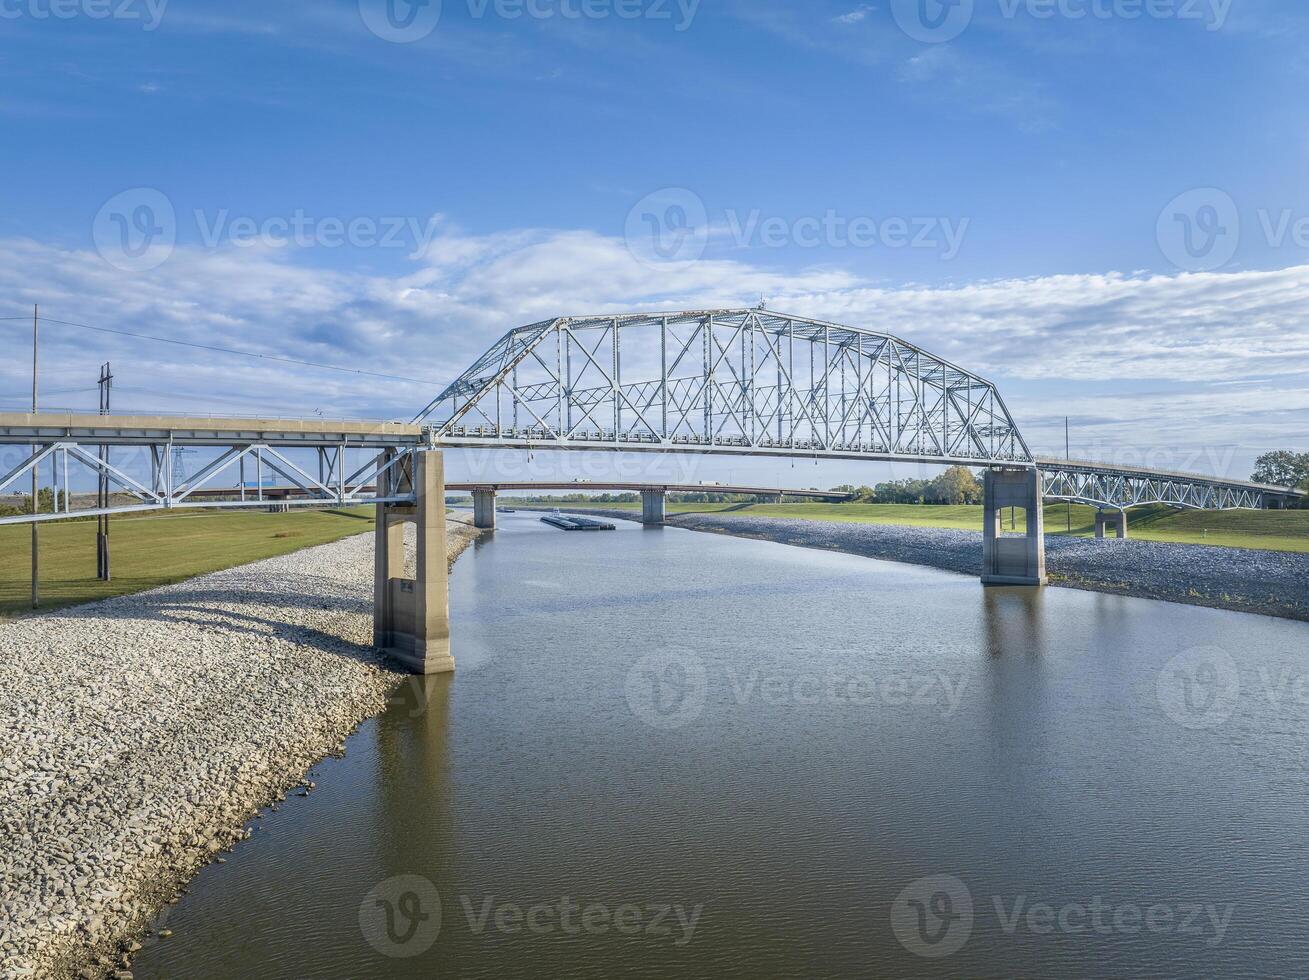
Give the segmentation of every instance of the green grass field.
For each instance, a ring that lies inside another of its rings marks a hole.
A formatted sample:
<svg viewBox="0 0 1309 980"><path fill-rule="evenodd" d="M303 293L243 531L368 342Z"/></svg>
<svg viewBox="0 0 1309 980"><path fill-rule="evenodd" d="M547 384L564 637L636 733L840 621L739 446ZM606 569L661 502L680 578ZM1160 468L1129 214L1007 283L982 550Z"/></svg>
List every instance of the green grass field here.
<svg viewBox="0 0 1309 980"><path fill-rule="evenodd" d="M47 523L40 526L41 609L45 610L148 589L369 531L374 523L372 507L338 511L295 511L287 513L216 511L125 516L113 519L110 534L113 581L106 583L96 580L95 520ZM30 611L30 526L0 526L0 618Z"/></svg>
<svg viewBox="0 0 1309 980"><path fill-rule="evenodd" d="M1309 511L1178 511L1164 507L1145 507L1129 511L1129 536L1143 540L1309 553ZM770 504L694 504L669 502L669 513L739 513L763 516L864 523L982 530L982 507L978 506L944 506L810 503ZM1074 504L1071 509L1071 533L1075 536L1093 537L1095 508ZM1063 535L1069 533L1065 504L1049 504L1045 509L1046 534ZM601 505L606 509L639 510L639 503ZM1015 529L1025 530L1024 514L1018 511Z"/></svg>

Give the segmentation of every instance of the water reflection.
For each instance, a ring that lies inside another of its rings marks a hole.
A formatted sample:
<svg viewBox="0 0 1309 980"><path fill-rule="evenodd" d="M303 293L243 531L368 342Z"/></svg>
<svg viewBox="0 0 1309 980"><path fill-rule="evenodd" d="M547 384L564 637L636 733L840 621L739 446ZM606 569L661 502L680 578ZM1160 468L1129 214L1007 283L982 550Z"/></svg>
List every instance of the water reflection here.
<svg viewBox="0 0 1309 980"><path fill-rule="evenodd" d="M1044 610L1045 590L1001 587L984 588L982 606L987 654L994 659L1010 656L1037 656L1045 647L1045 621Z"/></svg>
<svg viewBox="0 0 1309 980"><path fill-rule="evenodd" d="M1260 677L1305 677L1309 625L1068 590L985 589L967 576L668 528L652 534L631 523L603 535L561 534L528 515L502 515L500 531L462 558L451 579L458 675L402 684L393 706L350 740L347 757L319 766L317 793L289 804L224 866L207 871L169 921L180 941L152 945L136 963L136 976L468 976L1152 976L1301 974L1309 955L1309 880L1301 872L1309 819L1303 749L1309 737L1309 703L1264 697ZM1205 644L1226 649L1242 670L1242 696L1222 725L1199 729L1178 723L1176 705L1160 702L1161 674L1181 651ZM1141 930L1059 928L1057 912L1099 900L1118 908L1205 904L1236 909L1222 936ZM972 902L971 928L951 956L925 957L894 910L941 909L944 890L954 911ZM694 711L677 714L632 693L651 660L675 653L701 677ZM615 908L703 907L691 940L614 929ZM569 931L559 917L573 902L597 910L606 928ZM1052 929L1011 917L1017 902L1056 909ZM542 908L540 932L518 914Z"/></svg>

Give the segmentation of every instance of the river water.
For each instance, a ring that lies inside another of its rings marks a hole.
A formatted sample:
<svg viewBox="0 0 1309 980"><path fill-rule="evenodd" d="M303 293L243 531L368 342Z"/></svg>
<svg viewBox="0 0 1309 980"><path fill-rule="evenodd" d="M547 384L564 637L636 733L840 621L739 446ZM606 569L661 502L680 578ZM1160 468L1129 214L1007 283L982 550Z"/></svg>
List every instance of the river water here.
<svg viewBox="0 0 1309 980"><path fill-rule="evenodd" d="M292 797L222 864L208 867L165 918L172 938L151 940L133 965L137 977L892 976L1265 976L1309 973L1309 624L1068 590L986 590L968 577L836 554L622 522L615 533L563 533L520 513L459 560L450 582L457 675L404 683L390 709L351 737L346 756L317 766L309 798Z"/></svg>

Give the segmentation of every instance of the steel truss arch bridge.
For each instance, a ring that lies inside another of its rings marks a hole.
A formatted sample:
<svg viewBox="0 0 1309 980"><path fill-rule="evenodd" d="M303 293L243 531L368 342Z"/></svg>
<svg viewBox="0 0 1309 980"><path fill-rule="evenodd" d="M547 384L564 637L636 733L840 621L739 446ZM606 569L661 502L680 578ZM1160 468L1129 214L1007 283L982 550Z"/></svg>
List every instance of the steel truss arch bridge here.
<svg viewBox="0 0 1309 980"><path fill-rule="evenodd" d="M1307 495L1292 490L1206 476L1034 457L995 385L974 373L888 333L755 309L556 318L510 331L409 423L0 412L0 446L11 446L0 466L0 495L48 467L56 494L53 512L0 517L0 524L29 523L100 514L207 507L375 506L374 644L419 674L452 671L446 574L444 449L506 448L712 454L953 464L984 468L982 575L984 584L1034 586L1046 583L1042 500L1070 500L1097 506L1097 537L1112 523L1126 536L1126 509L1150 503L1217 509L1282 507ZM91 472L101 487L94 508L74 508L72 468ZM667 487L642 486L642 522L662 525ZM473 486L475 524L494 527L496 486ZM181 447L204 448L211 457L190 475L173 465ZM403 523L415 523L416 577L406 578ZM1027 517L1022 535L1005 535L1001 514L1022 507ZM108 569L108 536L101 551Z"/></svg>
<svg viewBox="0 0 1309 980"><path fill-rule="evenodd" d="M1190 509L1258 509L1302 496L1285 488L1159 470L1034 457L994 383L892 334L765 310L728 309L554 318L509 331L413 419L432 428L441 446L585 450L589 449L867 460L992 467L1041 468L1044 499L1122 510L1155 503Z"/></svg>

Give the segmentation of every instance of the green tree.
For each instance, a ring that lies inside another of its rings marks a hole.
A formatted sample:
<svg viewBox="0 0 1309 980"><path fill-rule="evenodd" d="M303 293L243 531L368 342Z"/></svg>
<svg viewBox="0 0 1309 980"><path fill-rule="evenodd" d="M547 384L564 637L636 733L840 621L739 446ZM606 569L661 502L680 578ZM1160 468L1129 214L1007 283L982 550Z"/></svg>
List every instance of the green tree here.
<svg viewBox="0 0 1309 980"><path fill-rule="evenodd" d="M954 505L980 503L982 498L982 488L971 471L963 466L953 466L930 483L926 497L929 503Z"/></svg>
<svg viewBox="0 0 1309 980"><path fill-rule="evenodd" d="M1284 450L1268 452L1256 459L1256 468L1251 478L1254 482L1287 487L1306 487L1309 483L1309 453L1296 453Z"/></svg>

